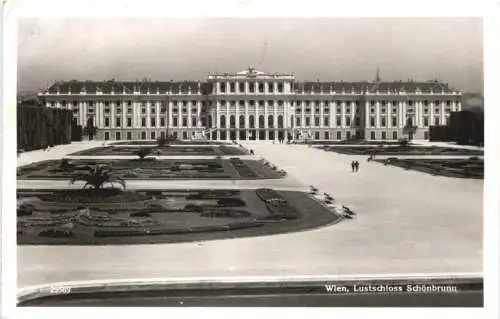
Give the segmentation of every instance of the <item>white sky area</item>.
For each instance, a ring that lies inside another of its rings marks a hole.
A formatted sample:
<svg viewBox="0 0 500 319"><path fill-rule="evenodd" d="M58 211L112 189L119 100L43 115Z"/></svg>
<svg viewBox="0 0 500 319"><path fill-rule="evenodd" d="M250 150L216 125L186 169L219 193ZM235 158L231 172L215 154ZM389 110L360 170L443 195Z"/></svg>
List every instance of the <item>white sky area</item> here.
<svg viewBox="0 0 500 319"><path fill-rule="evenodd" d="M344 81L374 80L378 64L382 80L441 80L458 89L468 92L483 92L483 45L482 22L481 18L282 18L278 19L250 18L209 18L123 19L31 19L19 20L18 39L18 91L37 91L57 81L75 80L139 80L147 77L153 80L205 80L209 72L236 72L251 66L266 72L294 72L297 80Z"/></svg>

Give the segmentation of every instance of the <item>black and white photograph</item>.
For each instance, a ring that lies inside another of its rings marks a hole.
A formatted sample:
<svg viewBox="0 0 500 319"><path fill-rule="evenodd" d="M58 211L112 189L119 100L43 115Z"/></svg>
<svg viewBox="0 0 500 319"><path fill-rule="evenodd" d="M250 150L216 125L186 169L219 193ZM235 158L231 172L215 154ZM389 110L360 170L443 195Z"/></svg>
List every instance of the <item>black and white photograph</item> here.
<svg viewBox="0 0 500 319"><path fill-rule="evenodd" d="M485 136L485 114L489 114L485 92L485 19L480 16L390 16L246 17L224 16L117 17L19 17L16 21L16 106L12 108L10 143L16 146L15 162L2 170L17 168L11 201L16 203L14 251L16 310L63 308L68 318L79 308L156 309L167 317L170 310L244 307L259 308L403 308L405 316L415 307L484 309L485 198L486 150L496 140Z"/></svg>

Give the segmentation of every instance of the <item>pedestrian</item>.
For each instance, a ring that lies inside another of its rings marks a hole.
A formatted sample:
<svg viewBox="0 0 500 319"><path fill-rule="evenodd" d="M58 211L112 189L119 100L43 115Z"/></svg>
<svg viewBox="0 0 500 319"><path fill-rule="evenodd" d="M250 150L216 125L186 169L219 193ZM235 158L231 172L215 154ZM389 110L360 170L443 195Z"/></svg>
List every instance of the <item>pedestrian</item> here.
<svg viewBox="0 0 500 319"><path fill-rule="evenodd" d="M355 166L355 171L358 172L359 168L359 162L356 160L354 164Z"/></svg>
<svg viewBox="0 0 500 319"><path fill-rule="evenodd" d="M355 170L355 163L353 160L351 163L352 172L356 171Z"/></svg>

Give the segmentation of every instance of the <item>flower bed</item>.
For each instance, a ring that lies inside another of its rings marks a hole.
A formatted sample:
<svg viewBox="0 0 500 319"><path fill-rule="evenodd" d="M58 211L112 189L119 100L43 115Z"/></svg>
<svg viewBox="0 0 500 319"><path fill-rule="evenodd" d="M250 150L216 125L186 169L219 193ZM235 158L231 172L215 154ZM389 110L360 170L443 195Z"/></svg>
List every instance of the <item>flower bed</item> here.
<svg viewBox="0 0 500 319"><path fill-rule="evenodd" d="M250 169L246 163L239 158L230 158L229 160L230 162L241 177L249 178L253 178L258 176Z"/></svg>
<svg viewBox="0 0 500 319"><path fill-rule="evenodd" d="M434 175L450 177L482 179L484 179L484 164L482 160L472 159L462 160L464 159L404 159L390 158L390 160L374 160L377 162L381 162L385 165L391 165L403 168L408 170L410 169Z"/></svg>
<svg viewBox="0 0 500 319"><path fill-rule="evenodd" d="M38 198L43 201L54 202L81 203L110 203L133 202L148 200L151 197L137 192L127 191L111 188L107 189L95 189L73 190L65 190L55 191L50 194L39 195Z"/></svg>

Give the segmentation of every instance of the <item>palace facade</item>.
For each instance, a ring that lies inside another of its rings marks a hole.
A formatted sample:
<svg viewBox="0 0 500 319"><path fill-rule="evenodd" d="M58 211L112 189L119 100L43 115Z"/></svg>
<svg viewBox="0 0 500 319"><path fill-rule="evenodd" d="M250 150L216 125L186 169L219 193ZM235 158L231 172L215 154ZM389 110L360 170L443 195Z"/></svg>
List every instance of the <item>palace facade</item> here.
<svg viewBox="0 0 500 319"><path fill-rule="evenodd" d="M194 82L190 81L174 82L143 81L131 82L105 81L101 82L87 81L57 82L38 95L46 106L71 109L78 124L84 127L93 124L97 129L97 139L108 140L127 140L154 139L166 134L171 134L181 139L204 138L211 140L274 140L280 138L327 140L340 140L356 137L371 140L401 139L411 131L415 139L428 139L429 126L448 124L450 112L461 111L461 92L450 88L448 84L436 81L419 82L409 81L384 82L377 76L372 82L298 82L293 74L263 73L250 68L237 73L209 74L205 82Z"/></svg>

